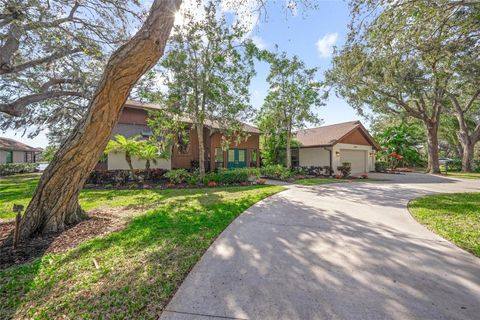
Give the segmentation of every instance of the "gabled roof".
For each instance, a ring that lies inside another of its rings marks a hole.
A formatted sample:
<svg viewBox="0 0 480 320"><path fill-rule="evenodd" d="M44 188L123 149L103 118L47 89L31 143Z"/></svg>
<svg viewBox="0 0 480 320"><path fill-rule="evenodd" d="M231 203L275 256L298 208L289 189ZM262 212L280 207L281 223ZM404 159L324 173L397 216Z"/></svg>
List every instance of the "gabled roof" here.
<svg viewBox="0 0 480 320"><path fill-rule="evenodd" d="M160 105L151 103L143 103L136 101L131 100L127 100L124 106L128 107L140 109L161 110L162 108ZM244 131L250 133L254 133L259 134L262 132L256 127L245 123L241 123ZM208 119L204 122L206 126L214 129L220 129L221 127L220 123ZM179 120L186 123L192 123L192 120L186 117Z"/></svg>
<svg viewBox="0 0 480 320"><path fill-rule="evenodd" d="M361 130L365 137L374 148L379 149L378 145L365 128L360 121L351 121L342 123L314 128L299 130L296 134L296 139L300 144L300 145L305 147L322 146L332 146L341 141L345 136L358 129Z"/></svg>
<svg viewBox="0 0 480 320"><path fill-rule="evenodd" d="M20 142L13 139L0 137L0 149L2 150L15 151L30 151L39 152L43 150L40 148L36 148L32 147Z"/></svg>

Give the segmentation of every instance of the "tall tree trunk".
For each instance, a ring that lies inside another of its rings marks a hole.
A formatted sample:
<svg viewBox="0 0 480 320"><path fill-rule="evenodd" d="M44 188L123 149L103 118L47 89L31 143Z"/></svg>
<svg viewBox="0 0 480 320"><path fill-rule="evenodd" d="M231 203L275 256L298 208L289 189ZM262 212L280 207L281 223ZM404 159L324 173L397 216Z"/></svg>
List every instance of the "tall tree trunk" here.
<svg viewBox="0 0 480 320"><path fill-rule="evenodd" d="M287 131L286 146L286 164L287 168L291 168L292 167L291 160L291 134L290 129L288 133Z"/></svg>
<svg viewBox="0 0 480 320"><path fill-rule="evenodd" d="M89 105L87 114L78 124L66 141L59 149L52 161L43 174L37 188L22 220L20 227L20 236L25 238L37 232L42 233L61 231L66 225L74 223L84 218L84 213L78 203L78 196L89 174L98 162L109 140L113 129L117 122L123 106L132 88L142 75L154 66L162 55L174 22L174 14L178 9L182 0L155 0L151 7L149 15L141 29L124 45L114 52L106 65L102 79Z"/></svg>
<svg viewBox="0 0 480 320"><path fill-rule="evenodd" d="M440 173L439 156L438 133L438 121L430 121L427 125L427 138L428 160L428 164L427 173Z"/></svg>
<svg viewBox="0 0 480 320"><path fill-rule="evenodd" d="M472 165L474 153L474 145L469 138L467 139L461 139L462 151L462 167L461 171L464 172L472 172Z"/></svg>
<svg viewBox="0 0 480 320"><path fill-rule="evenodd" d="M204 134L204 128L203 124L197 124L196 126L198 139L199 149L199 171L200 177L204 177L205 175L205 155Z"/></svg>

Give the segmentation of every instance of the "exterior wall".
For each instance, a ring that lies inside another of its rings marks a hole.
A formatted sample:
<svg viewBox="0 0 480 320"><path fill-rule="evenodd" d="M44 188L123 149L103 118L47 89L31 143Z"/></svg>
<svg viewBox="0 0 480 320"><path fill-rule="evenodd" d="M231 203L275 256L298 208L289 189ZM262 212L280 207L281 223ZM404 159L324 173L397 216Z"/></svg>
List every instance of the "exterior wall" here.
<svg viewBox="0 0 480 320"><path fill-rule="evenodd" d="M258 168L260 164L259 149L259 134L250 134L247 139L242 141L238 143L234 140L230 141L229 146L230 149L247 149L247 166L250 166L252 157L252 149L257 149L257 154L256 165ZM210 137L210 149L212 154L211 157L211 161L210 165L213 170L215 167L215 148L222 148L222 134L218 132L214 132ZM227 162L227 151L223 151L223 164L226 168Z"/></svg>
<svg viewBox="0 0 480 320"><path fill-rule="evenodd" d="M178 147L174 146L172 150L172 168L175 169L181 168L190 169L192 161L199 161L199 148L198 137L196 129L192 128L189 134L189 145L187 153L183 153L179 152ZM207 128L204 131L204 139L205 139Z"/></svg>
<svg viewBox="0 0 480 320"><path fill-rule="evenodd" d="M118 123L114 129L112 135L120 134L129 137L138 136L138 135L146 137L150 131L147 125L147 119L148 115L147 111L141 109L125 107L122 112ZM199 144L196 129L192 128L189 134L189 148L187 153L180 153L176 145L172 149L171 159L166 164L165 160L160 160L158 165L162 168L174 169L183 168L187 169L191 168L191 162L199 160ZM207 170L215 168L215 149L221 147L222 135L205 127L204 132L205 153L206 167ZM238 143L234 141L230 141L230 148L247 149L247 166L250 166L252 149L257 149L257 166L260 166L259 145L259 134L250 134L247 139ZM108 158L108 169L128 169L124 156L119 154L110 154ZM135 168L144 168L144 161L136 160L133 162ZM226 166L227 162L227 151L223 152L224 165ZM152 169L154 165L152 162Z"/></svg>
<svg viewBox="0 0 480 320"><path fill-rule="evenodd" d="M13 154L13 163L24 163L25 161L25 151L14 151Z"/></svg>
<svg viewBox="0 0 480 320"><path fill-rule="evenodd" d="M330 166L330 152L323 147L316 147L312 148L299 148L299 165L302 167L319 166L323 167L324 166Z"/></svg>
<svg viewBox="0 0 480 320"><path fill-rule="evenodd" d="M127 107L126 107L122 110L118 123L123 124L121 123L129 124L146 125L147 123L147 119L148 113L146 110L142 109Z"/></svg>
<svg viewBox="0 0 480 320"><path fill-rule="evenodd" d="M5 164L6 162L6 151L2 150L0 150L0 164Z"/></svg>
<svg viewBox="0 0 480 320"><path fill-rule="evenodd" d="M120 152L118 153L109 153L107 160L107 164L108 170L112 170L119 169L128 170L129 167L125 159L125 153ZM150 165L152 169L158 168L170 170L171 168L171 161L168 159L157 159L157 163L151 162ZM132 158L132 164L134 169L145 169L145 165L146 161L135 158Z"/></svg>
<svg viewBox="0 0 480 320"><path fill-rule="evenodd" d="M375 167L375 158L373 154L373 149L371 145L359 145L353 144L339 143L333 146L333 150L332 169L334 169L337 174L339 172L336 167L341 166L340 160L341 156L341 150L343 149L358 150L362 150L367 152L365 152L367 159L367 171L374 171ZM359 173L352 172L352 174L357 174Z"/></svg>
<svg viewBox="0 0 480 320"><path fill-rule="evenodd" d="M357 128L357 129L353 131L344 137L338 142L340 143L349 144L360 145L364 145L368 146L371 145L371 144L365 136L361 129Z"/></svg>

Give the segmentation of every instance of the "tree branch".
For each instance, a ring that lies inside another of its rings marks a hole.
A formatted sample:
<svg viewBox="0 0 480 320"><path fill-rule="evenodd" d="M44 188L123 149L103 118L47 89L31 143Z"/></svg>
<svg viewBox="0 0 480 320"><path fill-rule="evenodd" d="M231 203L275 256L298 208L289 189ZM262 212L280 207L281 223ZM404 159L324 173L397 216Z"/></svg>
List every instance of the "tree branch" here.
<svg viewBox="0 0 480 320"><path fill-rule="evenodd" d="M0 112L16 117L21 116L25 111L27 106L31 104L53 98L57 98L67 96L85 97L84 93L73 91L47 91L22 97L10 103L4 103L0 104Z"/></svg>
<svg viewBox="0 0 480 320"><path fill-rule="evenodd" d="M37 59L15 66L11 66L4 63L0 69L0 75L7 74L16 73L35 66L53 61L75 53L81 52L84 49L80 48L76 48L69 50L56 52L49 56Z"/></svg>

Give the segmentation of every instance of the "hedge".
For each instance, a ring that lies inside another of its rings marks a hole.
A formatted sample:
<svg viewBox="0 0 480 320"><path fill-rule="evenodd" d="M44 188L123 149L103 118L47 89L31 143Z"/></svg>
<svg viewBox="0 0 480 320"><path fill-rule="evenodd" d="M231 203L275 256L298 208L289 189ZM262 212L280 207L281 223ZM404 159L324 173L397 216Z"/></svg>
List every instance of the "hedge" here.
<svg viewBox="0 0 480 320"><path fill-rule="evenodd" d="M143 169L134 170L135 178L129 170L98 170L92 171L86 183L89 184L127 184L128 182L149 181L160 181L165 180L165 173L168 171L164 169L152 169L148 171Z"/></svg>
<svg viewBox="0 0 480 320"><path fill-rule="evenodd" d="M446 166L448 171L455 172L461 171L462 167L462 161L459 159L453 159L455 160L448 161ZM480 160L474 160L472 166L472 171L476 172L480 172Z"/></svg>
<svg viewBox="0 0 480 320"><path fill-rule="evenodd" d="M7 164L1 164L0 167L0 176L4 176L17 174L26 173L32 173L38 171L38 163L11 163Z"/></svg>

